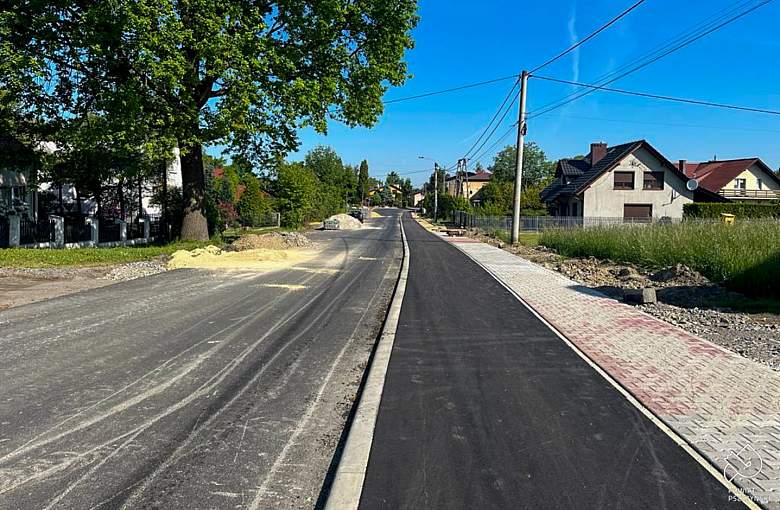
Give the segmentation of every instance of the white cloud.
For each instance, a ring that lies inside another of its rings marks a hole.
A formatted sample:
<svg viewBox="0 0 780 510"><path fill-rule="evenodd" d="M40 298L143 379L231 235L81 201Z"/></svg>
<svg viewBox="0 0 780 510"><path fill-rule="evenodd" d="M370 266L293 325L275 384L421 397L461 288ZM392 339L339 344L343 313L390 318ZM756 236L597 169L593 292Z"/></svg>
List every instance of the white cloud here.
<svg viewBox="0 0 780 510"><path fill-rule="evenodd" d="M570 42L571 45L576 44L579 40L576 28L576 2L572 8L571 14L569 18L567 26ZM579 47L571 52L572 68L571 66L572 74L571 81L579 81L580 55L580 49Z"/></svg>

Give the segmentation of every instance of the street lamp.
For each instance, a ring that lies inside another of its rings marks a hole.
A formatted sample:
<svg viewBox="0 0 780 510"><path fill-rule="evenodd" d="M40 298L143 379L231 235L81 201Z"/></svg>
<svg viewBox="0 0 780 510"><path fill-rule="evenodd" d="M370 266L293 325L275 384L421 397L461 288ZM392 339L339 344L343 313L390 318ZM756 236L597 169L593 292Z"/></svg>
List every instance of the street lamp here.
<svg viewBox="0 0 780 510"><path fill-rule="evenodd" d="M419 159L429 160L434 162L434 223L437 219L438 211L438 174L439 166L437 162L432 158L424 156L418 156Z"/></svg>

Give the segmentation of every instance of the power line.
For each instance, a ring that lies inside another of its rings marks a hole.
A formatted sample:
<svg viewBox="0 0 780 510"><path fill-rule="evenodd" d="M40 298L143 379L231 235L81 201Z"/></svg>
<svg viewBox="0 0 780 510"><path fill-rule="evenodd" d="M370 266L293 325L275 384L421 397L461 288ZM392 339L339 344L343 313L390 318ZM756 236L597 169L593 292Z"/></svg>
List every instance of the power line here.
<svg viewBox="0 0 780 510"><path fill-rule="evenodd" d="M513 133L514 130L518 123L513 123L506 132L503 133L492 145L482 152L479 156L476 156L472 159L477 163L481 163L484 157L488 155L491 151L503 141L507 138L506 137Z"/></svg>
<svg viewBox="0 0 780 510"><path fill-rule="evenodd" d="M504 109L503 113L497 123L493 127L489 134L484 140L474 151L474 153L479 152L490 140L495 132L501 125L506 117L513 107L519 96L519 91L515 94L511 103Z"/></svg>
<svg viewBox="0 0 780 510"><path fill-rule="evenodd" d="M498 128L520 95L520 90L515 94L510 105L503 113L500 120L493 126L494 123L519 83L518 79L478 138L465 153L463 158L468 158L470 154L478 152L485 146ZM585 38L533 69L531 73L535 72L551 64L592 39L627 15L646 1L644 0L638 0L632 5L591 33ZM480 146L480 142L488 131L490 132Z"/></svg>
<svg viewBox="0 0 780 510"><path fill-rule="evenodd" d="M641 121L613 118L593 117L568 114L562 114L561 117L591 121L643 125L700 129L710 129L723 130L723 126L710 124L697 124L673 123ZM780 133L780 130L740 127L728 126L729 131L759 132L766 133ZM547 119L553 119L549 117Z"/></svg>
<svg viewBox="0 0 780 510"><path fill-rule="evenodd" d="M689 37L696 34L722 20L726 18L740 9L752 3L755 0L744 0L736 5L720 10L711 16L698 23L689 29L679 33L670 40L658 46L651 51L626 63L611 71L597 78L594 83L606 84L605 81L612 77L616 76L621 72L629 68L636 63L653 57L670 48ZM580 92L573 92L560 99L546 104L530 114L533 114L544 109L578 95Z"/></svg>
<svg viewBox="0 0 780 510"><path fill-rule="evenodd" d="M773 1L774 0L763 0L762 2L729 18L713 27L698 34L647 61L642 63L615 77L601 84L602 87L620 79L649 65L681 49L706 36L735 21L743 17L761 7ZM542 110L529 115L529 119L543 115L581 98L593 92L595 88L559 102L553 106L547 107L542 107Z"/></svg>
<svg viewBox="0 0 780 510"><path fill-rule="evenodd" d="M479 137L474 143L466 152L462 158L468 158L471 153L480 142L485 135L488 131L493 123L501 112L509 99L517 87L520 81L515 81L512 87L507 94L498 109L493 116L488 124L482 132ZM517 98L516 94L511 104L513 105ZM502 118L506 116L506 112Z"/></svg>
<svg viewBox="0 0 780 510"><path fill-rule="evenodd" d="M587 84L537 75L533 78L554 82L589 88L595 90L604 91L661 100L677 102L712 107L753 112L770 114L775 115L780 115L780 111L726 104L694 99L684 98L618 89L610 88L603 86Z"/></svg>
<svg viewBox="0 0 780 510"><path fill-rule="evenodd" d="M586 37L549 60L538 66L530 71L531 74L553 63L577 48L611 26L641 5L646 0L640 0L631 6L590 34Z"/></svg>

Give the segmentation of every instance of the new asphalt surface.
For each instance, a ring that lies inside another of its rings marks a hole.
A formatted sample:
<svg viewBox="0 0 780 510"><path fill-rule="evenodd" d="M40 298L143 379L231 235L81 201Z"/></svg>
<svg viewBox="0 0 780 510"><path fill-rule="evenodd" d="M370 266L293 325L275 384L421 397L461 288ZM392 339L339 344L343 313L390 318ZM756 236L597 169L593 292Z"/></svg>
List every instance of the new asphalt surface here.
<svg viewBox="0 0 780 510"><path fill-rule="evenodd" d="M386 217L368 221L365 230L312 233L313 239L325 247L320 256L296 267L265 274L242 271L180 270L0 312L0 509L78 508L311 508L315 503L366 362L380 328L398 274L402 252L397 211L385 211Z"/></svg>
<svg viewBox="0 0 780 510"><path fill-rule="evenodd" d="M518 508L583 509L606 508L647 509L718 509L742 507L717 480L666 435L476 263L408 218L403 220L410 248L410 273L379 412L360 505L362 509L483 509Z"/></svg>

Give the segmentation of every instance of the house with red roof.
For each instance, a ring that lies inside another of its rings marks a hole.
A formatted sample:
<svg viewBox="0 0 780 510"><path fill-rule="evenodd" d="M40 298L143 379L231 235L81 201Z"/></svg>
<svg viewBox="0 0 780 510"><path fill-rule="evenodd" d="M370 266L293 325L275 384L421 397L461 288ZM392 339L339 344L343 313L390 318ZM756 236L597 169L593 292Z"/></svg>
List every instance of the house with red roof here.
<svg viewBox="0 0 780 510"><path fill-rule="evenodd" d="M753 201L780 200L780 177L769 168L759 157L726 160L714 160L701 163L690 163L683 160L679 161L678 168L685 173L688 177L697 181L700 187L730 200L741 201Z"/></svg>

